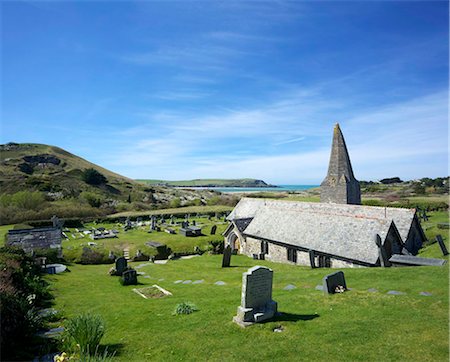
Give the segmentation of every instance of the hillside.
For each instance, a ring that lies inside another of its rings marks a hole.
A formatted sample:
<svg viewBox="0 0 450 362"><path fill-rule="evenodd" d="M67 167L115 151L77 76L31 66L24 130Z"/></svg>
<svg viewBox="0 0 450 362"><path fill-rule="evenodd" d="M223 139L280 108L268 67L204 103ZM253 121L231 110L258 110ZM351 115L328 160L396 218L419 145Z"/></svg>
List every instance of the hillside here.
<svg viewBox="0 0 450 362"><path fill-rule="evenodd" d="M213 197L217 198L217 193L205 190L197 191L176 189L160 186L146 185L112 172L55 146L39 144L22 144L11 143L0 146L0 187L1 223L5 223L33 219L44 219L56 213L60 216L95 216L131 210L150 210L169 206L173 207L205 204ZM100 178L95 183L86 179L87 170Z"/></svg>
<svg viewBox="0 0 450 362"><path fill-rule="evenodd" d="M249 178L243 179L199 179L179 181L156 180L148 179L140 179L135 181L144 183L150 185L160 185L174 187L273 187L273 185L268 184L262 180L260 180Z"/></svg>

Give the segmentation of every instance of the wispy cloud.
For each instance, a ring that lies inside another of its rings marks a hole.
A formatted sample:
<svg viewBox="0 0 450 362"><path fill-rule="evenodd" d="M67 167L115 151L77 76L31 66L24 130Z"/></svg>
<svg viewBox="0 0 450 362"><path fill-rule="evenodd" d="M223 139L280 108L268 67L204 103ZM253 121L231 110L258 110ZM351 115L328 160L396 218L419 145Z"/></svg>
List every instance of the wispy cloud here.
<svg viewBox="0 0 450 362"><path fill-rule="evenodd" d="M277 146L285 144L293 143L298 142L305 140L305 137L299 137L297 138L291 139L279 142L274 143L273 145Z"/></svg>
<svg viewBox="0 0 450 362"><path fill-rule="evenodd" d="M307 96L303 89L304 98L300 99L292 94L286 95L284 101L278 101L259 107L230 112L225 110L212 114L197 116L193 114L172 113L163 127L166 131L162 133L148 125L142 125L132 129L133 134L138 135L131 145L114 157L116 165L128 164L131 177L149 177L154 176L179 179L193 177L253 177L264 178L271 182L319 182L326 172L331 142L332 126L336 120L340 120L351 155L357 177L364 179L392 175L416 167L429 170L435 162L435 169L442 168L441 175L447 172L442 165L441 156L446 154L448 145L445 132L447 112L447 92L443 91L417 98L384 106L375 111L370 108L355 109L352 118L343 117L350 103L327 102L318 95L312 93ZM309 139L308 149L297 146ZM167 162L178 165L175 169L167 166ZM301 134L301 137L292 138L292 134Z"/></svg>

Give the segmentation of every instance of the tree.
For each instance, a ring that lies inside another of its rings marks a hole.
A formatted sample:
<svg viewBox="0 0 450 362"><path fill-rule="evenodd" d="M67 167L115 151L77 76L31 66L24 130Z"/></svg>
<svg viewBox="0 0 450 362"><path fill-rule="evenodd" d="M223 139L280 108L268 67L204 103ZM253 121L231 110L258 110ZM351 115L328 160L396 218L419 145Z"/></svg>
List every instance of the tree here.
<svg viewBox="0 0 450 362"><path fill-rule="evenodd" d="M94 185L98 185L105 184L107 181L106 177L96 170L92 168L90 168L83 171L82 178L87 184Z"/></svg>

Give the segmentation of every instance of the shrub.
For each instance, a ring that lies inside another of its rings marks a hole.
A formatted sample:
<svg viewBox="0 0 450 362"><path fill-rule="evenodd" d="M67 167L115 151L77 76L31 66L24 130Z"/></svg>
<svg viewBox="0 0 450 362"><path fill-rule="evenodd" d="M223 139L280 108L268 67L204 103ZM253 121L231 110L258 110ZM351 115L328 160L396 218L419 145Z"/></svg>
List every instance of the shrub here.
<svg viewBox="0 0 450 362"><path fill-rule="evenodd" d="M82 264L109 264L113 261L109 258L109 254L106 250L102 249L93 249L86 247L84 247L82 251L81 256L79 262Z"/></svg>
<svg viewBox="0 0 450 362"><path fill-rule="evenodd" d="M213 254L222 254L224 249L224 245L223 240L212 240L214 241L209 241L208 246L208 251Z"/></svg>
<svg viewBox="0 0 450 362"><path fill-rule="evenodd" d="M70 340L79 346L81 355L90 354L88 355L95 354L102 338L105 332L105 328L103 320L99 315L81 314L67 321L66 328L65 330Z"/></svg>
<svg viewBox="0 0 450 362"><path fill-rule="evenodd" d="M25 254L21 249L10 247L4 247L0 249L0 302L1 326L0 336L2 355L4 360L19 359L21 360L30 359L27 353L33 347L32 338L35 332L41 328L42 321L36 313L37 307L41 307L51 296L48 289L48 284L40 278L39 274L40 270L34 263L32 259Z"/></svg>
<svg viewBox="0 0 450 362"><path fill-rule="evenodd" d="M82 180L91 185L98 185L105 184L107 181L106 177L96 170L92 168L91 168L84 170L82 174Z"/></svg>
<svg viewBox="0 0 450 362"><path fill-rule="evenodd" d="M172 208L177 208L181 206L181 199L178 197L173 198L170 202L169 205Z"/></svg>
<svg viewBox="0 0 450 362"><path fill-rule="evenodd" d="M198 310L198 309L195 304L194 304L190 302L182 302L177 305L173 313L173 315L190 314Z"/></svg>
<svg viewBox="0 0 450 362"><path fill-rule="evenodd" d="M101 206L102 202L102 198L95 194L90 192L82 192L81 195L82 199L83 199L92 207L98 208Z"/></svg>

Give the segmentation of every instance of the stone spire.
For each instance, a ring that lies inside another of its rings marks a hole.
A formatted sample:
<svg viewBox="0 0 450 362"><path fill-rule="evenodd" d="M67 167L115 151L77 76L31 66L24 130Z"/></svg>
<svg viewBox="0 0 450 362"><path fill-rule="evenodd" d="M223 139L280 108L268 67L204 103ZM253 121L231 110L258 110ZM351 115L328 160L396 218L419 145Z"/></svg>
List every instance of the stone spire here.
<svg viewBox="0 0 450 362"><path fill-rule="evenodd" d="M344 138L339 126L339 124L335 124L334 130L331 153L328 171L327 175L320 187L321 191L321 202L325 202L345 204L361 204L360 184L355 178L353 172Z"/></svg>

